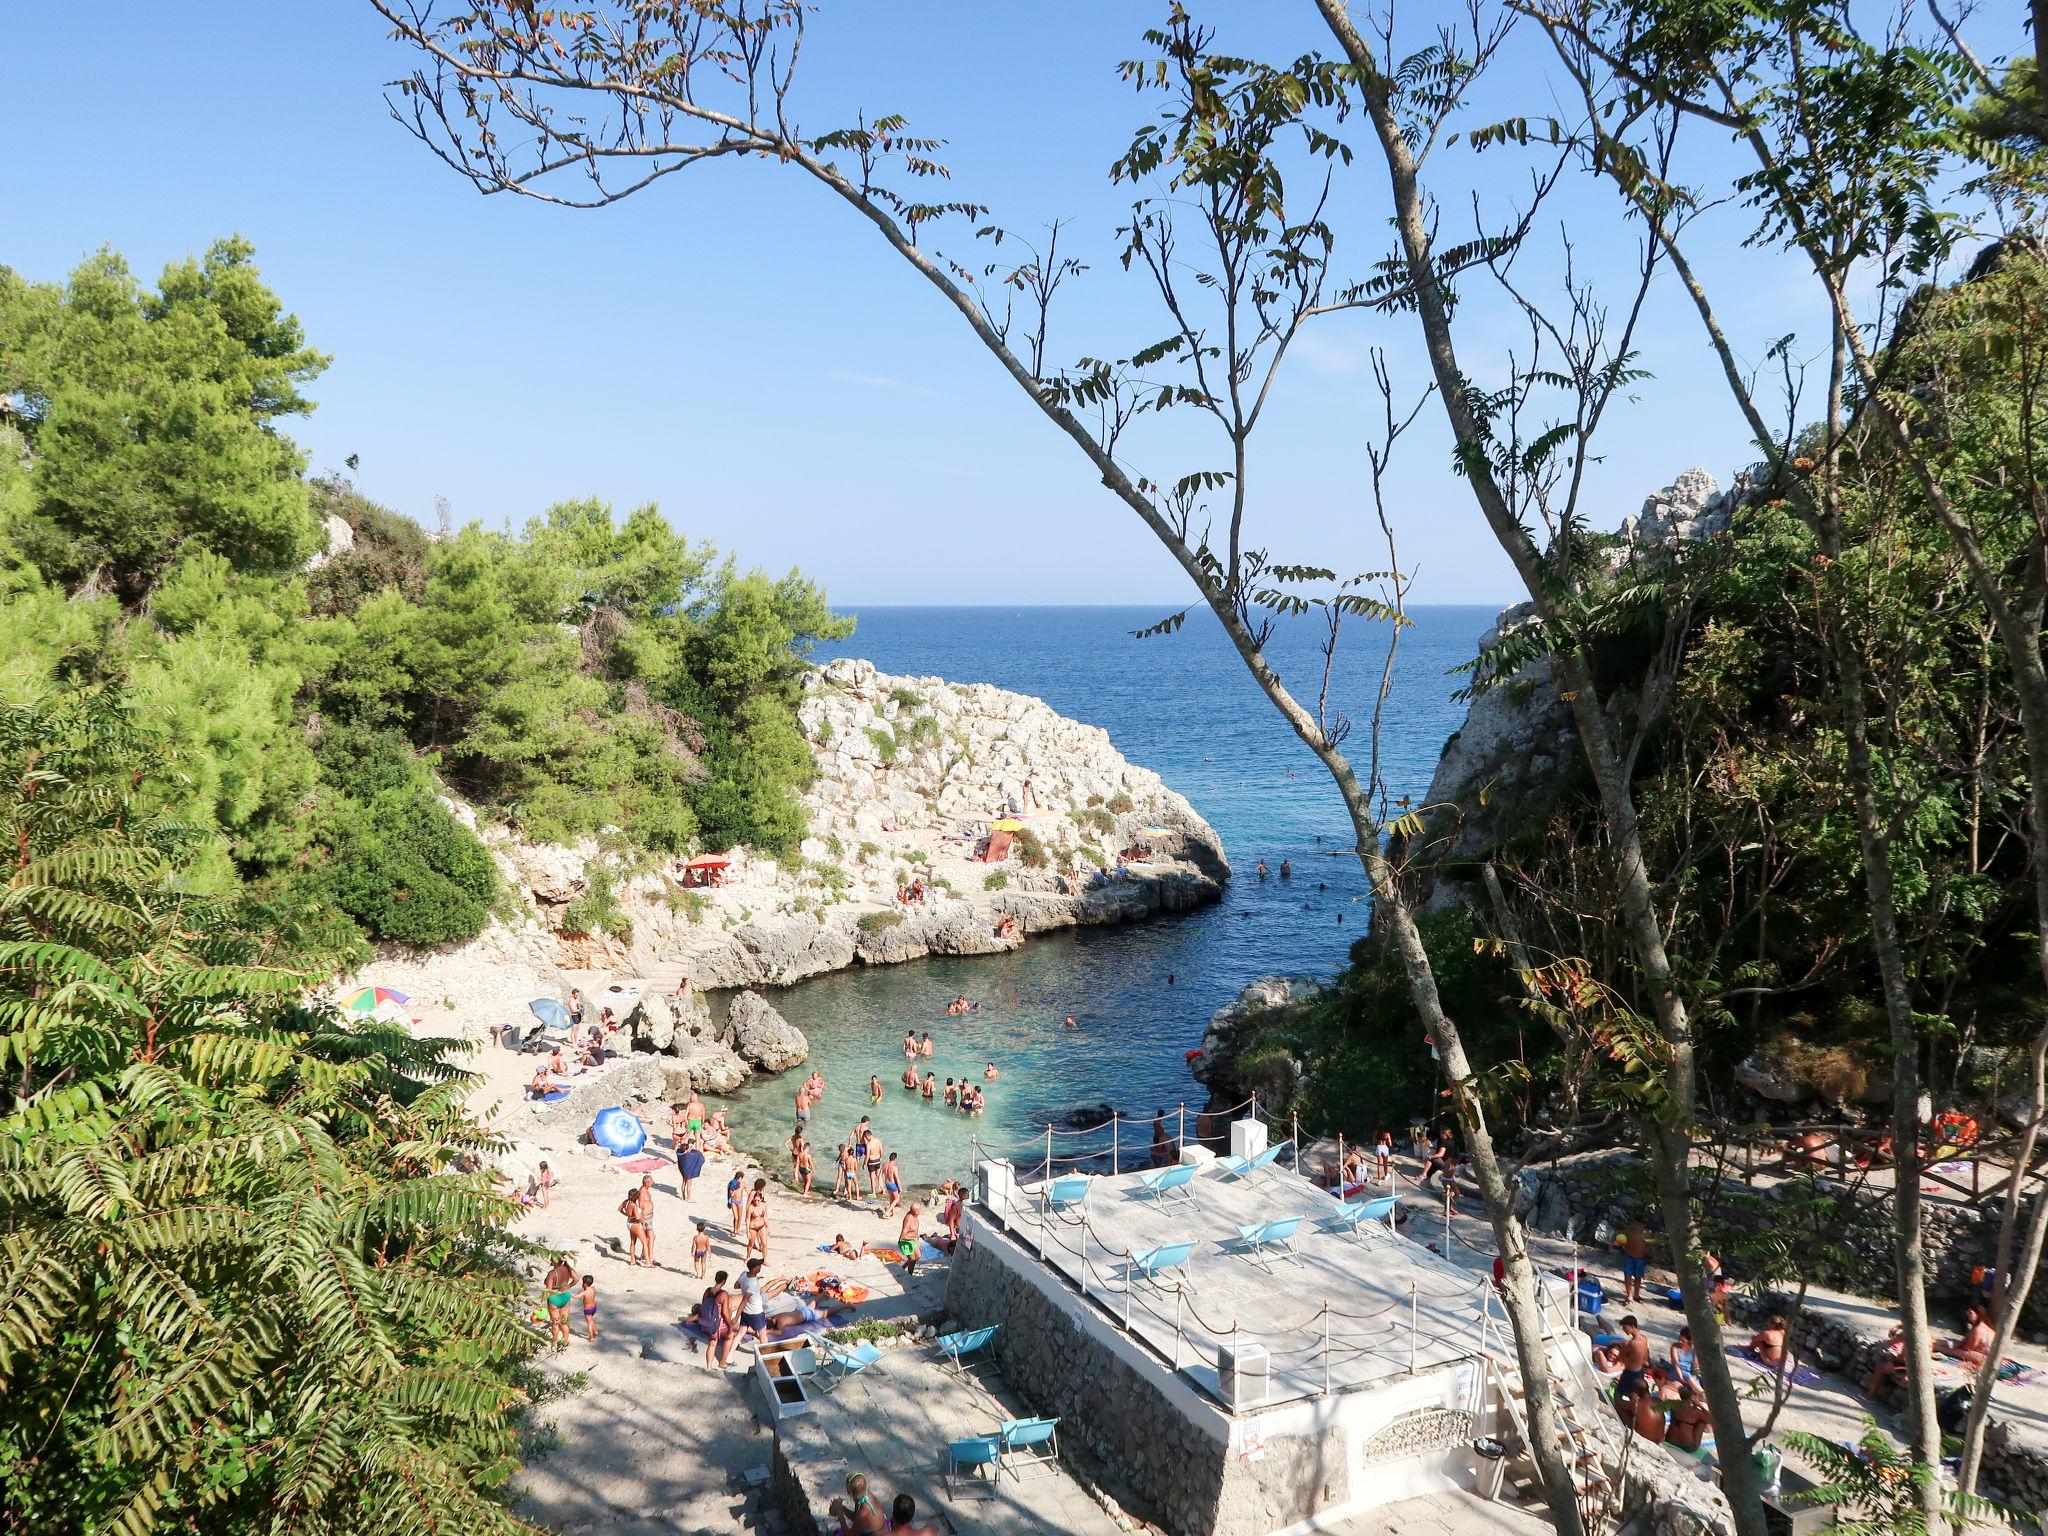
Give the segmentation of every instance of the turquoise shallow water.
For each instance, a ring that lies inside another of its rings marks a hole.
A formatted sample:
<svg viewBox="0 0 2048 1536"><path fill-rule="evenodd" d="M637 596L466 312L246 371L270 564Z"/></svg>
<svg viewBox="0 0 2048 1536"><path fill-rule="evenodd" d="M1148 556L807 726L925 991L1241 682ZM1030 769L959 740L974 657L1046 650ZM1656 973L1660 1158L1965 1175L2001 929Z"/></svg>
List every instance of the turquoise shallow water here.
<svg viewBox="0 0 2048 1536"><path fill-rule="evenodd" d="M1081 1106L1108 1103L1133 1116L1203 1100L1184 1062L1211 1013L1261 974L1327 975L1340 968L1370 909L1341 802L1321 765L1278 719L1214 624L1195 614L1180 634L1139 642L1129 635L1160 616L1144 608L885 608L861 610L859 632L834 653L867 657L885 672L985 682L1039 697L1064 714L1104 727L1127 758L1156 770L1219 830L1236 872L1224 901L1201 911L1119 928L1043 936L1004 957L946 958L832 974L771 995L777 1008L806 1033L829 1088L810 1133L821 1163L866 1112L917 1183L967 1172L971 1139L1043 1147L1043 1127ZM1420 796L1464 707L1450 696L1495 610L1476 607L1420 607L1403 645L1382 744L1394 793ZM1001 1073L979 1118L927 1104L900 1086L905 1030L933 1034L937 1077L980 1077L991 1059ZM761 1156L779 1155L792 1126L796 1075L757 1080L732 1101L740 1143ZM1361 720L1369 714L1380 667L1379 637L1363 632L1341 657L1332 699ZM1268 650L1290 687L1310 693L1322 666L1312 625L1281 625ZM1294 880L1257 882L1252 868L1262 856L1272 869L1291 858ZM944 1005L959 993L981 1001L981 1012L948 1019ZM882 1103L869 1105L869 1076L882 1078ZM1351 747L1362 763L1365 725Z"/></svg>

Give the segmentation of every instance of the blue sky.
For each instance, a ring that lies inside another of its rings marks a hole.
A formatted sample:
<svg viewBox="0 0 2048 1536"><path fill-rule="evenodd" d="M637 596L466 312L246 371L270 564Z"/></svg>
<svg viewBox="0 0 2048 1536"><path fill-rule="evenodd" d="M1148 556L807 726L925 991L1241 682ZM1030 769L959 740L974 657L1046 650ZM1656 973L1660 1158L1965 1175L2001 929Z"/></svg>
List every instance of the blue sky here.
<svg viewBox="0 0 2048 1536"><path fill-rule="evenodd" d="M437 496L463 521L520 522L554 499L595 493L624 507L655 500L676 525L773 571L799 564L842 602L1185 602L1188 589L1165 555L999 371L955 316L853 216L794 173L756 164L713 163L599 213L476 195L387 118L382 86L410 62L366 3L113 3L84 9L55 0L14 0L1 56L0 262L52 279L103 243L125 252L142 276L232 230L254 239L265 274L336 363L312 388L320 409L294 430L318 470L359 454L362 490L431 524ZM854 106L908 112L917 130L947 137L955 187L1022 232L1063 217L1093 268L1076 287L1054 355L1120 354L1165 334L1149 296L1115 266L1112 232L1126 199L1104 176L1144 110L1113 73L1165 6L1049 0L1027 8L828 0L807 42L801 121L813 131L846 119ZM1420 384L1412 321L1338 317L1311 334L1278 390L1256 459L1255 533L1286 560L1360 570L1384 564L1364 494L1364 436L1378 407L1365 361L1373 344L1388 346L1398 383ZM1700 463L1721 476L1750 457L1690 316L1667 289L1651 303L1642 333L1650 379L1618 413L1591 478L1591 522L1610 527L1684 467ZM1421 601L1508 601L1520 594L1449 465L1430 407L1392 476L1396 528ZM1801 323L1807 288L1781 258L1731 252L1709 269L1736 294L1728 326L1750 352ZM1226 22L1219 45L1276 58L1330 45L1306 0L1243 0L1205 7ZM1571 230L1581 271L1617 276L1629 255L1604 193L1571 185L1545 221L1545 251ZM1342 260L1362 267L1385 241L1380 184L1363 153L1334 203ZM1522 330L1490 293L1467 309L1468 369L1496 374ZM1525 184L1528 160L1448 150L1445 186L1496 198ZM1215 463L1215 452L1174 427L1139 445L1137 464L1164 479ZM1549 91L1533 41L1502 60L1499 96L1540 112ZM1547 256L1526 269L1539 286L1556 272Z"/></svg>

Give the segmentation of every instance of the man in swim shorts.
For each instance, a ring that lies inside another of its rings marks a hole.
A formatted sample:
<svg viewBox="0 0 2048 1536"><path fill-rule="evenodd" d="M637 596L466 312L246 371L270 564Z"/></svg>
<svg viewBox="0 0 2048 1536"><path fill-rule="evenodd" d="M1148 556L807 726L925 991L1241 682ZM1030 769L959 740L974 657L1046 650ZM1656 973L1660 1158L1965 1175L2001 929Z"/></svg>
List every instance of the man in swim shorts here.
<svg viewBox="0 0 2048 1536"><path fill-rule="evenodd" d="M1639 1219L1630 1222L1624 1232L1621 1242L1623 1253L1621 1268L1623 1283L1623 1305L1641 1305L1643 1283L1648 1267L1649 1241L1643 1224Z"/></svg>
<svg viewBox="0 0 2048 1536"><path fill-rule="evenodd" d="M885 1148L881 1136L870 1127L867 1132L864 1153L868 1178L868 1192L871 1197L879 1197L881 1190L881 1172L885 1156Z"/></svg>
<svg viewBox="0 0 2048 1536"><path fill-rule="evenodd" d="M897 1210L901 1203L901 1191L900 1172L896 1156L893 1152L888 1155L881 1171L883 1187L889 1198L887 1208L882 1214L883 1219Z"/></svg>
<svg viewBox="0 0 2048 1536"><path fill-rule="evenodd" d="M919 1253L919 1205L913 1201L905 1210L899 1233L898 1250L905 1262L905 1277L914 1275Z"/></svg>
<svg viewBox="0 0 2048 1536"><path fill-rule="evenodd" d="M765 1288L760 1276L764 1261L759 1257L748 1260L743 1272L736 1283L741 1298L740 1313L740 1327L742 1335L751 1332L757 1340L765 1340L767 1329L767 1310Z"/></svg>
<svg viewBox="0 0 2048 1536"><path fill-rule="evenodd" d="M1621 1323L1623 1342L1617 1347L1616 1355L1621 1368L1615 1391L1617 1400L1641 1396L1647 1388L1647 1372L1650 1348L1648 1338L1641 1333L1637 1318L1631 1314L1623 1317Z"/></svg>

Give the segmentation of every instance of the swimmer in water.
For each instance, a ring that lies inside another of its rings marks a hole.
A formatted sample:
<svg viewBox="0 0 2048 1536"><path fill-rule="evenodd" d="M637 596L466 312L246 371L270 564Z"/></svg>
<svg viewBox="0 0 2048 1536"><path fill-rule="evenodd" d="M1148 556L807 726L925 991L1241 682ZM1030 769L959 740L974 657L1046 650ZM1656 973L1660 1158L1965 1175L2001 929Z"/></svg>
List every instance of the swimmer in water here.
<svg viewBox="0 0 2048 1536"><path fill-rule="evenodd" d="M1257 863L1255 872L1259 881L1264 881L1268 875L1268 868L1264 860L1260 859Z"/></svg>

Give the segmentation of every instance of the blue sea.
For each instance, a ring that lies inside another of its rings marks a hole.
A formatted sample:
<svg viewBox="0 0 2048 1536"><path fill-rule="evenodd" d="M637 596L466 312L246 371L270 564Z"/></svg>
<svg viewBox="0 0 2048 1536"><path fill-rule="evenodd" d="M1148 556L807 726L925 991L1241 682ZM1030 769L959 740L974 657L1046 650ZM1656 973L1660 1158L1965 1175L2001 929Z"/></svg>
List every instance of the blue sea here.
<svg viewBox="0 0 2048 1536"><path fill-rule="evenodd" d="M1132 925L1036 937L1014 954L851 969L772 994L774 1005L807 1035L829 1091L810 1131L829 1188L830 1152L866 1112L918 1184L968 1172L975 1149L1014 1143L1020 1163L1044 1145L1043 1127L1079 1107L1107 1103L1132 1116L1199 1108L1205 1096L1185 1064L1212 1013L1260 975L1331 976L1367 923L1371 900L1341 800L1323 767L1273 710L1214 621L1198 609L1176 635L1134 639L1161 611L1134 607L889 607L858 609L858 633L818 657L861 656L885 672L987 683L1040 698L1060 713L1103 727L1126 758L1156 771L1218 829L1235 872L1223 901L1200 911ZM1496 610L1489 606L1418 607L1402 637L1380 739L1390 792L1420 798L1465 707L1451 696ZM1363 776L1386 631L1359 623L1338 653L1330 701L1356 722L1347 750ZM933 1034L937 1076L982 1080L986 1063L998 1067L984 1115L970 1118L924 1102L900 1086L904 1031ZM735 1101L735 1132L747 1149L776 1162L793 1123L794 1076L757 1080ZM1267 653L1292 693L1312 703L1322 674L1321 625L1302 620L1278 624ZM948 1019L944 1004L960 993L981 1001L979 1013ZM1253 870L1262 857L1272 871L1291 860L1293 879L1258 881ZM882 1079L881 1104L869 1105L869 1077Z"/></svg>

